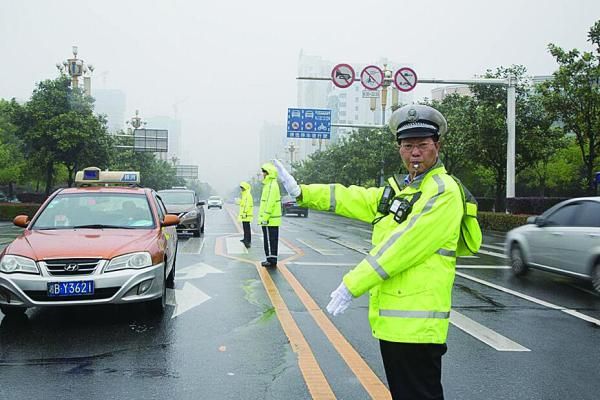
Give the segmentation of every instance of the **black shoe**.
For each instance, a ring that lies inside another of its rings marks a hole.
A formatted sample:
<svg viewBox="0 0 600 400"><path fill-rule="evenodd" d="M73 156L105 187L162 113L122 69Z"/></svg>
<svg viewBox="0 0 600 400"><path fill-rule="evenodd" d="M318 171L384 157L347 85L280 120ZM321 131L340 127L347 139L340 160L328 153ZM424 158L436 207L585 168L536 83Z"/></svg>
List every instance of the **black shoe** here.
<svg viewBox="0 0 600 400"><path fill-rule="evenodd" d="M277 263L272 263L268 261L263 261L262 263L261 261L261 266L269 268L273 268L277 267Z"/></svg>
<svg viewBox="0 0 600 400"><path fill-rule="evenodd" d="M240 242L245 243L243 238L242 240L241 238Z"/></svg>
<svg viewBox="0 0 600 400"><path fill-rule="evenodd" d="M248 249L252 248L251 247L251 244L249 243L244 243L245 247Z"/></svg>

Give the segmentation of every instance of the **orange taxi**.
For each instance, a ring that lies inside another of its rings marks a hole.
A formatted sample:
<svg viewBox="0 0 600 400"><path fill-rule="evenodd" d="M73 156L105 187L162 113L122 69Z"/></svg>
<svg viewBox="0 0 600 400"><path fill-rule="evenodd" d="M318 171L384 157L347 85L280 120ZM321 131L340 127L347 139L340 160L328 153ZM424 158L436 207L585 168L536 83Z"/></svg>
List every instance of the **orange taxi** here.
<svg viewBox="0 0 600 400"><path fill-rule="evenodd" d="M0 311L6 315L22 314L28 307L84 305L114 303L146 302L153 312L163 313L166 305L166 288L174 283L177 243L176 227L180 220L176 215L168 215L160 198L153 189L139 187L139 172L102 171L96 167L77 172L76 179L77 187L57 190L49 197L32 218L22 215L15 217L13 224L25 228L24 232L0 253Z"/></svg>

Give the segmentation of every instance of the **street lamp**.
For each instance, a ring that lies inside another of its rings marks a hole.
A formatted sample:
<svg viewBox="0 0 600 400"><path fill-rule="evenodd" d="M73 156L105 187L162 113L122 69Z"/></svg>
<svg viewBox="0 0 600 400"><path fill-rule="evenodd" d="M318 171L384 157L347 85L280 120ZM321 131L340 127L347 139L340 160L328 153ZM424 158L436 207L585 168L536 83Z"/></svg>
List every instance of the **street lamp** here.
<svg viewBox="0 0 600 400"><path fill-rule="evenodd" d="M299 149L300 148L296 146L294 142L289 142L288 146L285 148L289 151L290 155L290 168L292 171L294 161L295 163L294 156L295 151Z"/></svg>
<svg viewBox="0 0 600 400"><path fill-rule="evenodd" d="M73 88L79 88L79 77L83 77L84 83L84 91L88 96L91 95L91 74L93 73L94 69L93 65L84 63L84 60L77 58L78 50L78 46L72 46L73 57L66 60L61 63L56 63L56 67L61 74L68 74L71 78Z"/></svg>
<svg viewBox="0 0 600 400"><path fill-rule="evenodd" d="M142 119L139 115L139 110L136 109L135 114L130 120L126 121L126 125L130 125L134 128L132 129L139 129L142 125L146 126L147 122L142 120Z"/></svg>

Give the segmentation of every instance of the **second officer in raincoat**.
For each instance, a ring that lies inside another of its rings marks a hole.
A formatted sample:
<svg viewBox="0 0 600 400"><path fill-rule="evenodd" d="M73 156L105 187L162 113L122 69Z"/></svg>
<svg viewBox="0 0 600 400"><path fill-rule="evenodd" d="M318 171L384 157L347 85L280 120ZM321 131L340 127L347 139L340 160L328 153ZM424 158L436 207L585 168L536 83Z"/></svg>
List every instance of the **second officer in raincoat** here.
<svg viewBox="0 0 600 400"><path fill-rule="evenodd" d="M238 221L242 222L244 236L241 242L245 245L246 249L251 247L251 229L250 224L253 219L253 198L251 192L251 187L249 183L244 181L240 183L241 194Z"/></svg>

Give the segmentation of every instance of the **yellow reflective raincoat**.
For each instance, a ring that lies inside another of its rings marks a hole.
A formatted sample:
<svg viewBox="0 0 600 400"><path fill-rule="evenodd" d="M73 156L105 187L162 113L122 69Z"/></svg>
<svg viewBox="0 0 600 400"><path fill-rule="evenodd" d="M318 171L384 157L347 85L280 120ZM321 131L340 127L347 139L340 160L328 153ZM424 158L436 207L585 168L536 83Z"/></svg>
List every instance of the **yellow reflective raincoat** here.
<svg viewBox="0 0 600 400"><path fill-rule="evenodd" d="M343 281L353 296L358 297L370 290L369 317L373 336L386 341L409 343L446 343L451 303L451 294L455 273L457 243L459 239L463 207L461 192L456 181L447 173L443 165L439 162L408 185L398 175L387 180L396 193L395 197L415 201L406 219L400 223L396 222L392 213L385 215L378 212L378 207L384 188L345 187L339 184L323 185L301 185L302 195L298 200L300 205L320 210L332 211L340 215L368 222L379 220L374 226L372 237L373 249L356 267L344 276Z"/></svg>
<svg viewBox="0 0 600 400"><path fill-rule="evenodd" d="M251 185L244 181L239 184L242 189L241 196L239 206L239 210L238 221L245 222L251 222L253 219L253 198L251 192Z"/></svg>
<svg viewBox="0 0 600 400"><path fill-rule="evenodd" d="M260 203L258 224L268 226L281 226L281 202L279 186L277 180L278 173L274 165L270 163L264 163L261 168L267 171L268 173L263 181L263 186Z"/></svg>

